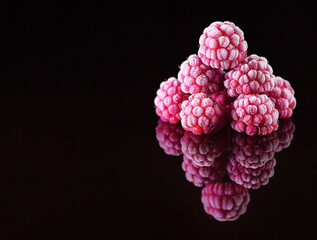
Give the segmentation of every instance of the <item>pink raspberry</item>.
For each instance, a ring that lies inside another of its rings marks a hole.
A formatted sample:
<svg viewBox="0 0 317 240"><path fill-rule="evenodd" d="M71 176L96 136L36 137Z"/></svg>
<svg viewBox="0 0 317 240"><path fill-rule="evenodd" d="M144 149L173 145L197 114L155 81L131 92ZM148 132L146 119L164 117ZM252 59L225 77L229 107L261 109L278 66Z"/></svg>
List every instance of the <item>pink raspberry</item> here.
<svg viewBox="0 0 317 240"><path fill-rule="evenodd" d="M231 104L234 100L234 98L228 96L227 91L223 90L224 91L219 91L209 95L209 96L213 101L218 103L221 108L225 111L225 115L229 116L230 114L231 108Z"/></svg>
<svg viewBox="0 0 317 240"><path fill-rule="evenodd" d="M201 59L196 55L190 55L187 60L182 63L180 67L180 70L178 74L178 79L181 83L181 88L183 92L193 94L202 92L203 93L212 93L224 89L224 84L223 86L225 72L217 69L214 69L202 63Z"/></svg>
<svg viewBox="0 0 317 240"><path fill-rule="evenodd" d="M188 94L184 94L181 89L180 84L180 83L176 78L172 77L167 80L168 81L163 81L160 85L160 87L157 92L157 95L154 101L156 108L156 112L159 117L165 122L176 123L180 120L180 116L181 106L182 102L188 98Z"/></svg>
<svg viewBox="0 0 317 240"><path fill-rule="evenodd" d="M280 77L276 77L274 78L275 82L275 86L272 90L267 93L270 98L275 104L275 106L279 113L279 117L283 119L291 117L294 109L296 106L296 100L294 95L295 93L293 89L288 81Z"/></svg>
<svg viewBox="0 0 317 240"><path fill-rule="evenodd" d="M160 146L164 151L167 155L178 156L182 154L180 140L183 136L184 134L184 130L181 126L180 124L173 124L164 122L160 119L159 118L158 125L156 128L156 137L158 141Z"/></svg>
<svg viewBox="0 0 317 240"><path fill-rule="evenodd" d="M273 133L269 135L265 136L249 136L243 133L235 133L232 138L233 146L231 153L232 157L244 167L249 168L256 169L263 166L265 163L273 158L279 143L277 136Z"/></svg>
<svg viewBox="0 0 317 240"><path fill-rule="evenodd" d="M181 148L184 155L188 158L193 161L196 166L202 167L206 166L207 167L213 165L216 158L220 157L222 153L226 150L226 136L222 133L215 134L211 135L195 135L190 132L185 132L184 136L181 139Z"/></svg>
<svg viewBox="0 0 317 240"><path fill-rule="evenodd" d="M250 196L247 188L245 188L233 182L227 182L223 183L219 182L217 183L211 183L203 188L201 200L203 204L206 213L213 216L216 220L221 221L232 221L237 220L240 216L246 212L248 204L250 200Z"/></svg>
<svg viewBox="0 0 317 240"><path fill-rule="evenodd" d="M236 97L240 94L261 93L265 92L270 91L274 88L274 80L273 71L266 58L257 56L253 54L245 59L245 61L226 74L224 84L227 89L229 96Z"/></svg>
<svg viewBox="0 0 317 240"><path fill-rule="evenodd" d="M275 108L274 104L271 99L264 94L254 94L244 95L242 94L234 101L233 106L233 110L231 111L231 115L233 119L231 126L233 129L239 132L245 132L249 135L256 135L254 134L263 135L267 135L275 131L278 127L278 112Z"/></svg>
<svg viewBox="0 0 317 240"><path fill-rule="evenodd" d="M234 155L231 154L229 157L229 162L227 166L227 171L229 176L231 180L242 186L246 188L258 189L261 185L266 185L269 181L269 180L274 174L274 166L276 165L276 161L274 157L266 162L262 167L259 167L255 169L242 166L240 162L238 162Z"/></svg>
<svg viewBox="0 0 317 240"><path fill-rule="evenodd" d="M248 46L246 41L244 39L244 34L241 29L231 22L226 21L224 22L213 22L209 27L205 28L199 40L200 47L199 48L198 55L201 59L204 64L209 65L214 68L228 69L236 67L239 63L245 60Z"/></svg>
<svg viewBox="0 0 317 240"><path fill-rule="evenodd" d="M211 166L207 167L200 167L194 164L194 162L185 155L183 157L182 167L185 172L186 179L190 182L192 182L195 186L200 187L201 187L210 183L214 182L218 182L222 180L226 172L226 157L224 154L217 158L216 158L214 162Z"/></svg>
<svg viewBox="0 0 317 240"><path fill-rule="evenodd" d="M213 133L220 131L226 123L226 118L224 110L215 102L210 99L206 94L202 93L198 93L192 95L186 100L182 103L181 107L182 109L180 113L182 126L187 131L191 131L197 135L204 133L206 134Z"/></svg>
<svg viewBox="0 0 317 240"><path fill-rule="evenodd" d="M295 130L295 126L291 119L290 118L288 119L281 119L279 125L277 132L276 131L279 140L279 144L277 148L276 152L280 152L281 150L289 147L293 138L293 134Z"/></svg>

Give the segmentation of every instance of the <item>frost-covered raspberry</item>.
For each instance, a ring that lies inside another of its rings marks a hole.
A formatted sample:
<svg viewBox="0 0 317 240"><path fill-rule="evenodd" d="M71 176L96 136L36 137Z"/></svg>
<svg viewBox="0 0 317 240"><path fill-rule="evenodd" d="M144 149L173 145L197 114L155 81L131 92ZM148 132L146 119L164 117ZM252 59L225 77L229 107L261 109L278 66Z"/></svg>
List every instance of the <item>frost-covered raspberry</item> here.
<svg viewBox="0 0 317 240"><path fill-rule="evenodd" d="M156 128L156 137L158 141L160 146L164 151L167 155L178 156L182 154L180 140L183 136L184 134L184 130L180 124L173 124L165 122L159 119L158 124Z"/></svg>
<svg viewBox="0 0 317 240"><path fill-rule="evenodd" d="M288 119L281 119L279 123L279 127L276 133L279 140L279 144L276 150L276 152L280 152L281 150L289 147L293 138L293 134L295 130L295 126L291 119L290 118Z"/></svg>
<svg viewBox="0 0 317 240"><path fill-rule="evenodd" d="M242 94L234 101L233 106L233 110L231 111L231 115L233 119L231 123L231 127L235 130L239 132L245 132L249 135L267 135L275 131L278 127L278 120L279 114L273 103L271 99L264 94L252 94L244 95Z"/></svg>
<svg viewBox="0 0 317 240"><path fill-rule="evenodd" d="M194 164L194 162L185 155L183 157L182 167L185 172L186 179L190 182L192 182L195 186L200 187L201 187L210 183L214 182L218 182L222 180L226 172L226 168L227 158L223 153L220 157L216 158L212 165L208 167L200 167Z"/></svg>
<svg viewBox="0 0 317 240"><path fill-rule="evenodd" d="M235 133L232 138L232 143L233 145L231 153L232 157L244 167L255 169L262 167L265 163L273 158L279 143L277 136L275 133L265 136L249 136L243 133Z"/></svg>
<svg viewBox="0 0 317 240"><path fill-rule="evenodd" d="M234 100L234 98L228 96L227 91L225 90L221 91L219 91L209 95L210 98L214 101L218 103L221 108L225 111L225 115L230 115L231 108L231 104Z"/></svg>
<svg viewBox="0 0 317 240"><path fill-rule="evenodd" d="M184 136L181 139L181 147L183 154L191 160L192 160L195 165L201 167L214 165L213 164L216 158L220 157L222 153L226 150L227 146L227 141L226 136L222 133L215 134L211 135L204 135L206 134L199 135L195 135L190 132L185 132Z"/></svg>
<svg viewBox="0 0 317 240"><path fill-rule="evenodd" d="M223 128L226 123L226 119L225 112L219 105L219 104L211 100L206 94L202 93L198 93L192 95L186 100L182 103L181 107L182 109L180 113L182 126L187 131L191 131L195 134L198 135L203 133L207 134L211 133L215 133L219 131Z"/></svg>
<svg viewBox="0 0 317 240"><path fill-rule="evenodd" d="M225 73L221 70L215 69L212 68L208 65L203 64L201 60L197 55L193 54L188 57L188 59L181 64L179 73L178 74L178 79L181 83L181 88L183 92L192 94L199 93L213 93L224 89L224 85L223 85Z"/></svg>
<svg viewBox="0 0 317 240"><path fill-rule="evenodd" d="M201 59L204 64L209 65L214 68L226 69L230 69L235 67L241 62L245 60L248 46L246 41L244 39L244 34L241 29L231 22L226 21L224 22L213 22L211 25L204 29L203 33L200 37L199 42L200 46L199 48L198 55Z"/></svg>
<svg viewBox="0 0 317 240"><path fill-rule="evenodd" d="M275 106L279 113L279 117L283 119L291 117L294 109L296 106L296 100L294 94L295 94L294 89L293 89L288 81L280 77L276 77L274 78L275 82L275 86L271 91L267 93L270 98L275 104Z"/></svg>
<svg viewBox="0 0 317 240"><path fill-rule="evenodd" d="M234 155L230 155L229 158L229 162L227 165L227 171L229 176L231 180L240 185L241 185L246 188L258 189L261 185L266 185L269 181L269 180L274 174L274 166L276 165L276 161L274 157L266 162L263 166L255 169L242 166L236 159Z"/></svg>
<svg viewBox="0 0 317 240"><path fill-rule="evenodd" d="M274 87L274 79L272 67L268 63L267 59L253 54L245 59L245 61L226 74L224 84L227 89L229 96L235 97L241 94L260 93L271 91Z"/></svg>
<svg viewBox="0 0 317 240"><path fill-rule="evenodd" d="M165 122L176 123L180 120L180 117L181 105L184 100L188 98L188 94L184 94L181 89L180 84L180 83L176 78L172 77L167 80L168 81L164 81L160 84L160 88L157 91L157 95L154 101L156 108L156 112L159 117Z"/></svg>
<svg viewBox="0 0 317 240"><path fill-rule="evenodd" d="M203 188L201 200L203 204L206 213L213 216L216 220L221 221L232 221L237 220L240 216L246 212L248 204L250 200L248 189L233 182L227 182L223 183L219 182L217 183L211 183Z"/></svg>

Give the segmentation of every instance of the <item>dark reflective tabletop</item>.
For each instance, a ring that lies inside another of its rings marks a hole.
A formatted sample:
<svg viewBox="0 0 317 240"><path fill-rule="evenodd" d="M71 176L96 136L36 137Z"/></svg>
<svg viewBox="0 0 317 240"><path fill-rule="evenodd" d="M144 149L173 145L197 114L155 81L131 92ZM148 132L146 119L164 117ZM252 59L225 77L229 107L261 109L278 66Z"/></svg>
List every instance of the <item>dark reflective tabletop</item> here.
<svg viewBox="0 0 317 240"><path fill-rule="evenodd" d="M1 49L0 106L0 173L1 205L0 212L1 228L0 239L255 239L316 239L316 120L315 107L317 103L314 84L317 78L315 66L314 17L309 13L313 7L301 3L271 6L267 4L239 2L239 6L215 1L178 2L133 1L106 3L88 2L84 4L55 2L17 5L1 2L3 28ZM197 136L183 130L180 124L168 124L160 121L153 108L155 95L161 81L173 76L177 77L178 67L190 54L197 53L198 40L205 26L216 20L231 20L242 28L249 45L248 54L256 54L266 57L273 68L274 73L290 81L294 89L297 102L292 118L280 121L278 131L263 137L244 135L226 127L218 133Z"/></svg>
<svg viewBox="0 0 317 240"><path fill-rule="evenodd" d="M183 159L182 166L187 180L197 187L203 187L201 190L201 201L206 213L219 221L234 221L247 211L247 206L250 201L249 189L259 189L260 187L268 184L270 179L274 174L274 168L276 164L275 153L280 152L284 149L289 147L294 136L295 126L291 119L284 119L280 121L278 131L266 136L249 136L244 133L235 132L228 126L218 134L196 135L190 132L184 131L181 125L168 123L159 120L156 130L156 136L159 144L166 154L172 156L181 156Z"/></svg>

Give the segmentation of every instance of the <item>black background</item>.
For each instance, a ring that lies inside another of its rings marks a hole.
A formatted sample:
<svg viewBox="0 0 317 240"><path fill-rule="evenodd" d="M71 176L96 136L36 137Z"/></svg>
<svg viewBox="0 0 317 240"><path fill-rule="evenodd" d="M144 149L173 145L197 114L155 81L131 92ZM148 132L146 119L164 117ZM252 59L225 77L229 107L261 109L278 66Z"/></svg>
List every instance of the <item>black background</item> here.
<svg viewBox="0 0 317 240"><path fill-rule="evenodd" d="M316 184L316 126L314 113L316 109L315 91L316 73L316 22L313 13L314 6L303 2L270 5L266 2L253 3L238 1L201 1L189 2L137 1L104 3L92 1L84 3L60 1L49 3L44 1L24 2L19 4L3 1L0 7L1 36L0 115L0 141L1 239L220 239L314 239L316 231ZM233 22L243 30L248 44L248 54L257 54L268 59L276 74L288 79L296 91L297 105L292 119L296 127L295 136L291 147L276 155L277 163L274 176L268 185L256 190L250 190L251 199L247 212L234 222L218 222L204 212L200 199L201 190L186 181L181 165L181 158L166 156L154 136L158 118L155 113L153 100L160 82L172 76L177 76L178 67L190 54L197 53L199 37L206 26L216 20Z"/></svg>

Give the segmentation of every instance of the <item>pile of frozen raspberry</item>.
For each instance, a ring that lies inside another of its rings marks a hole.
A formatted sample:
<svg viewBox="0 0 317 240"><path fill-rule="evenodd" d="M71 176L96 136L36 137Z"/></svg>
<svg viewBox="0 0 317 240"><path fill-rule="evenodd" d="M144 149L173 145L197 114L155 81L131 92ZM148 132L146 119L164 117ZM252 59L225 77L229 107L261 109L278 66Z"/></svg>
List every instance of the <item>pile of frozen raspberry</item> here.
<svg viewBox="0 0 317 240"><path fill-rule="evenodd" d="M196 135L220 132L228 123L236 132L244 132L248 135L258 135L263 136L268 135L277 130L279 126L279 120L290 118L296 105L294 90L288 81L273 74L273 70L266 58L254 54L247 56L248 45L244 37L243 31L233 23L228 21L222 22L216 21L205 28L199 40L199 47L198 54L191 54L180 66L177 78L171 77L161 83L154 101L157 115L165 122L174 123L181 122L182 127Z"/></svg>

